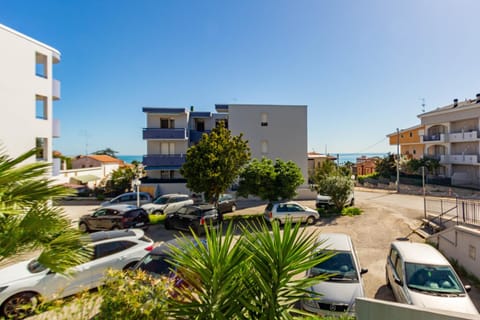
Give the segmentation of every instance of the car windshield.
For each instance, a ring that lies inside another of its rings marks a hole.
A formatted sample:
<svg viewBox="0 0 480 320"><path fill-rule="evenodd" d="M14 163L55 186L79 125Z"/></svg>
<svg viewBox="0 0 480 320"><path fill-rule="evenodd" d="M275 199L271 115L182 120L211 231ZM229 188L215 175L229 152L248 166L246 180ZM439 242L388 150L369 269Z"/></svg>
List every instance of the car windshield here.
<svg viewBox="0 0 480 320"><path fill-rule="evenodd" d="M163 196L158 198L152 203L157 204L166 204L170 198L168 197L163 197Z"/></svg>
<svg viewBox="0 0 480 320"><path fill-rule="evenodd" d="M450 265L431 265L412 263L405 262L405 266L407 283L408 288L421 291L425 293L436 294L464 294L464 289Z"/></svg>
<svg viewBox="0 0 480 320"><path fill-rule="evenodd" d="M30 272L33 273L38 273L43 271L47 269L47 268L40 263L39 264L38 260L34 259L29 263L27 267Z"/></svg>
<svg viewBox="0 0 480 320"><path fill-rule="evenodd" d="M139 269L151 274L155 276L169 275L171 271L172 266L165 260L169 258L164 254L157 255L159 254L148 254L140 263L138 267Z"/></svg>
<svg viewBox="0 0 480 320"><path fill-rule="evenodd" d="M324 251L318 254L320 255L324 255L329 253L333 253L334 255L328 259L318 264L310 270L312 276L320 275L322 274L330 276L327 281L355 282L359 282L357 270L353 262L353 258L351 252L345 251Z"/></svg>

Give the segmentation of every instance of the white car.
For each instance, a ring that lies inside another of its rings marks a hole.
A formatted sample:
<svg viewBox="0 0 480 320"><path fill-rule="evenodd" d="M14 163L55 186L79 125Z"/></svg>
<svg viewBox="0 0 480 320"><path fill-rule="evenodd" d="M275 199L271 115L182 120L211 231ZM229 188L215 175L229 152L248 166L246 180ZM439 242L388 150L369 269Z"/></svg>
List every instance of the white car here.
<svg viewBox="0 0 480 320"><path fill-rule="evenodd" d="M446 258L440 252L430 245L423 243L416 243L405 241L395 241L391 245L386 265L386 281L388 286L390 286L397 301L403 303L409 304L425 308L447 310L478 315L478 311L472 302L467 292L470 290L470 286L464 286L456 273Z"/></svg>
<svg viewBox="0 0 480 320"><path fill-rule="evenodd" d="M265 220L271 223L274 221L277 221L281 224L285 223L287 220L293 223L302 222L312 225L316 223L316 220L321 217L317 211L302 205L296 202L292 201L287 201L285 202L270 202L265 209L264 214Z"/></svg>
<svg viewBox="0 0 480 320"><path fill-rule="evenodd" d="M145 204L141 207L150 214L165 214L177 211L180 208L187 205L193 205L194 202L192 198L185 194L166 194L157 198L151 203Z"/></svg>
<svg viewBox="0 0 480 320"><path fill-rule="evenodd" d="M144 231L137 229L115 231L103 231L90 234L91 242L87 246L92 246L93 250L92 260L72 268L69 276L55 273L44 267L35 259L14 264L0 270L0 318L18 318L23 314L28 313L28 303L35 303L39 297L43 302L72 295L82 291L98 287L105 281L105 273L109 268L121 270L132 268L153 248L153 241L144 235Z"/></svg>
<svg viewBox="0 0 480 320"><path fill-rule="evenodd" d="M340 233L321 233L317 241L319 253L329 252L335 255L315 266L307 271L307 277L323 274L331 276L328 279L315 285L310 288L311 293L309 297L301 301L302 308L310 312L324 315L355 314L355 299L358 297L365 297L362 275L369 271L360 267L359 261L350 236Z"/></svg>
<svg viewBox="0 0 480 320"><path fill-rule="evenodd" d="M319 208L327 208L334 205L330 196L318 194L316 200L316 207ZM347 200L346 201L345 206L354 206L355 201L354 196L354 192L352 191L348 196Z"/></svg>

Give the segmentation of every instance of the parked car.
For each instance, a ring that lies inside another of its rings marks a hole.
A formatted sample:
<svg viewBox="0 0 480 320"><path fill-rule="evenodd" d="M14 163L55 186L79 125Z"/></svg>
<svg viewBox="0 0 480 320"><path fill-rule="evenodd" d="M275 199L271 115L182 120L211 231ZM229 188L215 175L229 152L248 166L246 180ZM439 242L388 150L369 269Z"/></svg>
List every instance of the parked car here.
<svg viewBox="0 0 480 320"><path fill-rule="evenodd" d="M183 207L174 212L167 214L164 224L166 229L175 229L187 231L193 230L196 234L200 235L204 233L204 227L205 225L210 228L217 228L220 223L217 210L212 204L202 204L200 205L192 205Z"/></svg>
<svg viewBox="0 0 480 320"><path fill-rule="evenodd" d="M97 287L105 281L105 272L110 268L121 270L132 268L147 252L153 248L153 241L144 235L144 231L137 229L130 230L108 231L93 233L89 235L91 242L86 245L92 247L93 255L90 261L71 268L68 275L56 273L46 268L35 259L16 263L0 270L0 317L19 319L23 313L28 313L27 303L35 303L40 297L44 302L68 296Z"/></svg>
<svg viewBox="0 0 480 320"><path fill-rule="evenodd" d="M264 218L269 222L277 221L282 224L289 220L293 222L305 222L311 225L315 223L315 221L321 217L317 211L302 205L296 202L290 201L285 202L281 202L269 203L266 208L264 212Z"/></svg>
<svg viewBox="0 0 480 320"><path fill-rule="evenodd" d="M464 286L449 262L440 252L430 245L423 243L416 243L405 241L395 241L391 245L386 264L386 281L388 286L390 286L397 301L421 307L461 312L463 313L478 314L478 312L471 300L467 292L470 291L470 286Z"/></svg>
<svg viewBox="0 0 480 320"><path fill-rule="evenodd" d="M146 210L150 214L165 214L176 211L180 208L186 205L193 205L194 203L193 199L188 196L189 195L183 194L166 194L157 198L151 203L145 204L141 207Z"/></svg>
<svg viewBox="0 0 480 320"><path fill-rule="evenodd" d="M80 231L85 232L100 230L112 230L117 229L138 228L147 229L149 226L149 218L147 212L143 209L133 205L123 204L115 205L107 207L101 207L97 209L90 215L84 215L79 218L79 227Z"/></svg>
<svg viewBox="0 0 480 320"><path fill-rule="evenodd" d="M318 194L316 200L316 208L326 208L330 207L334 205L330 196ZM345 206L354 206L355 202L354 194L353 190L348 196L348 197L345 203Z"/></svg>
<svg viewBox="0 0 480 320"><path fill-rule="evenodd" d="M126 204L137 205L137 192L129 192L120 195L108 201L102 202L100 206L105 207L117 204ZM140 206L147 203L151 203L153 200L152 196L149 193L145 192L138 192L139 202L140 202Z"/></svg>
<svg viewBox="0 0 480 320"><path fill-rule="evenodd" d="M237 207L236 202L234 198L231 194L221 194L219 197L217 205L217 209L219 213L233 212L235 211Z"/></svg>
<svg viewBox="0 0 480 320"><path fill-rule="evenodd" d="M318 264L307 271L307 277L316 276L322 274L329 275L328 280L319 283L309 288L312 292L308 298L302 299L301 304L304 309L313 313L325 315L345 314L354 315L356 297L365 297L365 292L362 277L368 270L360 267L359 261L351 239L349 235L340 233L321 233L317 241L318 245L317 250L319 254L329 253L334 255L332 257Z"/></svg>

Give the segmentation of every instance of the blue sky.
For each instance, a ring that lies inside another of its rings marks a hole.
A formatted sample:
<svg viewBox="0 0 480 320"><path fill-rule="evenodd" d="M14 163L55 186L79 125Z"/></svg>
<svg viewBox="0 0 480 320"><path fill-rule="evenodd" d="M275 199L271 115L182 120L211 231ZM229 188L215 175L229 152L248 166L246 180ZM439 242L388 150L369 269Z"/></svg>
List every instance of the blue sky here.
<svg viewBox="0 0 480 320"><path fill-rule="evenodd" d="M54 69L54 77L62 81L62 99L54 104L54 117L61 120L61 138L54 140L54 148L67 155L75 155L110 147L122 154L145 154L146 144L142 139L142 130L146 122L142 107L188 107L193 105L197 111L214 111L215 103L308 104L308 151L336 153L367 153L395 151L389 146L386 134L418 124L424 98L426 111L449 104L454 99L473 98L480 90L480 43L478 19L480 12L480 0L404 0L400 1L322 0L271 1L249 0L236 1L86 0L0 0L0 23L56 48L62 53L62 60Z"/></svg>

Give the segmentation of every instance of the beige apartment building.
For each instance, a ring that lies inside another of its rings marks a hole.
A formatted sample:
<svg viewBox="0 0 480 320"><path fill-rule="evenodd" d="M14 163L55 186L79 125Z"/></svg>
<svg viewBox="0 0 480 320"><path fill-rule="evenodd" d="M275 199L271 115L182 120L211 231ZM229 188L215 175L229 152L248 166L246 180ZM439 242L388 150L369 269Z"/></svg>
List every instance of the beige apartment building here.
<svg viewBox="0 0 480 320"><path fill-rule="evenodd" d="M480 94L477 94L475 99L467 99L464 101L453 100L453 103L419 115L421 123L424 127L424 132L421 137L421 141L424 145L424 155L428 157L433 157L438 159L441 165L440 174L451 178L452 185L480 188L480 137L479 133L480 129Z"/></svg>
<svg viewBox="0 0 480 320"><path fill-rule="evenodd" d="M53 118L53 103L60 99L60 82L54 78L53 69L54 65L60 62L60 53L55 49L8 27L0 24L0 102L2 113L0 120L0 143L10 157L15 157L37 146L38 150L36 157L29 161L41 161L52 162L52 139L59 136L59 122Z"/></svg>

